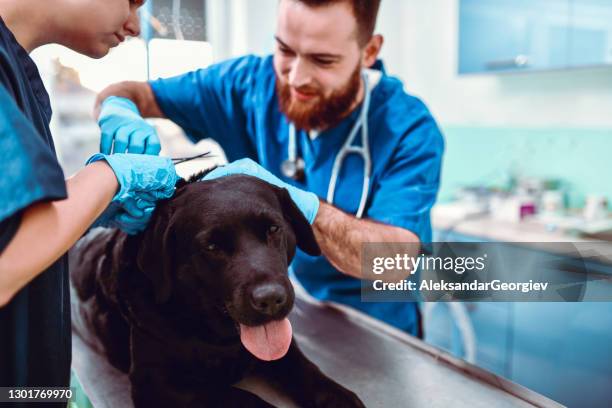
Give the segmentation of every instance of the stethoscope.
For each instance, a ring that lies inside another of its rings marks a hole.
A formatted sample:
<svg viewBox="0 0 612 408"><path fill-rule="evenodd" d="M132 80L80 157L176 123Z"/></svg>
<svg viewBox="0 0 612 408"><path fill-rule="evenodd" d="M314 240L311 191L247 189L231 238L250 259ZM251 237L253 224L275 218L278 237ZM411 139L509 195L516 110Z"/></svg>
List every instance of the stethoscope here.
<svg viewBox="0 0 612 408"><path fill-rule="evenodd" d="M343 161L349 154L354 153L360 155L364 162L364 177L361 195L356 217L362 218L368 196L371 171L371 160L368 139L368 116L370 100L370 90L369 81L367 75L363 72L362 77L364 84L364 99L360 117L356 122L351 130L348 137L336 156L332 169L326 200L328 203L333 204L338 177ZM305 173L305 163L303 159L297 155L297 147L296 130L294 125L290 122L289 129L288 158L281 165L281 171L284 176L299 181L303 181ZM361 146L354 146L353 143L361 126Z"/></svg>

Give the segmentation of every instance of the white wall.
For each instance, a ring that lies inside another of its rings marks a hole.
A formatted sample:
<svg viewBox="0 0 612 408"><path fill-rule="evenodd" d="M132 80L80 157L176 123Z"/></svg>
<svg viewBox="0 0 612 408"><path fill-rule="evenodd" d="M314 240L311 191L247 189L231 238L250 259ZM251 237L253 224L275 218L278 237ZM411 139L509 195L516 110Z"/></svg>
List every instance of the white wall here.
<svg viewBox="0 0 612 408"><path fill-rule="evenodd" d="M276 23L276 8L278 0L207 0L207 11L210 18L208 24L208 35L214 48L215 60L221 60L250 53L263 55L271 53L273 48Z"/></svg>
<svg viewBox="0 0 612 408"><path fill-rule="evenodd" d="M382 55L389 73L398 76L404 81L407 91L423 98L442 125L490 126L500 127L591 128L612 128L612 68L517 74L457 76L457 28L458 0L383 0L377 30L386 37ZM233 49L227 54L238 55L248 52L263 54L272 52L277 0L231 0L232 17Z"/></svg>

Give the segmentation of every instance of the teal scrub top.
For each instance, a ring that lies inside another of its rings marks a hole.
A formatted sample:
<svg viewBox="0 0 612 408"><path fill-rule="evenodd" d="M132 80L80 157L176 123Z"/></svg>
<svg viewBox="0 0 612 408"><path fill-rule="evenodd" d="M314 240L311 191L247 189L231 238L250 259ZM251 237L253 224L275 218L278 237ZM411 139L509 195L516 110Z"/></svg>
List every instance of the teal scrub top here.
<svg viewBox="0 0 612 408"><path fill-rule="evenodd" d="M67 197L64 176L56 157L49 127L51 112L49 98L35 64L0 18L0 255L13 238L20 225L22 212L31 205L43 201L61 200ZM8 304L0 308L0 386L40 386L67 387L69 383L71 356L70 310L67 257L63 256L18 292ZM61 403L44 405L52 407L66 405Z"/></svg>
<svg viewBox="0 0 612 408"><path fill-rule="evenodd" d="M322 132L314 140L305 132L297 131L298 150L306 165L304 183L282 176L281 165L288 155L289 122L280 111L275 88L275 77L272 57L245 56L171 78L154 80L150 84L160 108L167 117L181 127L193 142L210 137L221 145L229 161L247 157L256 161L285 182L315 193L322 198L326 197L334 159L360 114L360 106L339 124ZM418 99L407 94L399 80L385 74L379 61L375 67L382 71L382 77L372 91L368 118L372 171L364 218L404 228L413 232L425 243L431 242L430 210L435 201L439 185L444 141L438 126L425 105ZM294 274L309 293L322 300L331 300L349 305L413 334L417 334L420 319L416 303L361 302L361 281L338 272L323 256L311 257L299 251L292 264ZM340 171L333 205L354 215L358 209L363 180L363 159L351 153L346 159Z"/></svg>

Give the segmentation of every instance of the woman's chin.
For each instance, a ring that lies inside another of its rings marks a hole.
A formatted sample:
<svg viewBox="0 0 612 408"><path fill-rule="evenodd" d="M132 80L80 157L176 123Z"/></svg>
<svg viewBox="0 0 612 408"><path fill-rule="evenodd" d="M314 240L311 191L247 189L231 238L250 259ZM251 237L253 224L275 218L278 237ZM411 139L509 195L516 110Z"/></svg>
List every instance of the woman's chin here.
<svg viewBox="0 0 612 408"><path fill-rule="evenodd" d="M115 45L111 45L101 42L94 44L89 44L85 46L81 47L75 47L67 46L70 48L79 53L87 56L94 59L99 59L105 57L109 53L111 49Z"/></svg>
<svg viewBox="0 0 612 408"><path fill-rule="evenodd" d="M98 45L95 49L94 47L89 53L85 54L90 57L95 59L99 59L105 57L110 51L112 47L108 45L102 44Z"/></svg>

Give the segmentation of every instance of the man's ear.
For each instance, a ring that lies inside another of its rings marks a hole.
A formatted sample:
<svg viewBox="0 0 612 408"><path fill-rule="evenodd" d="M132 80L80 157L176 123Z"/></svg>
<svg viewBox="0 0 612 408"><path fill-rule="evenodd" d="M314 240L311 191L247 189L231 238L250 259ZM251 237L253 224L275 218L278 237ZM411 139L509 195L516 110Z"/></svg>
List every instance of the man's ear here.
<svg viewBox="0 0 612 408"><path fill-rule="evenodd" d="M317 243L311 226L303 214L291 198L287 190L283 188L277 188L277 194L283 210L283 215L292 227L296 237L298 247L303 251L309 255L316 256L320 255L321 251Z"/></svg>
<svg viewBox="0 0 612 408"><path fill-rule="evenodd" d="M171 213L168 207L161 204L162 207L158 208L154 214L150 224L144 232L142 240L137 255L137 265L144 275L148 277L153 288L156 302L157 304L165 303L169 299L172 289L172 271L173 247Z"/></svg>
<svg viewBox="0 0 612 408"><path fill-rule="evenodd" d="M376 61L379 55L383 45L384 41L384 37L379 34L374 34L370 39L364 48L362 60L362 65L365 67L371 67Z"/></svg>

